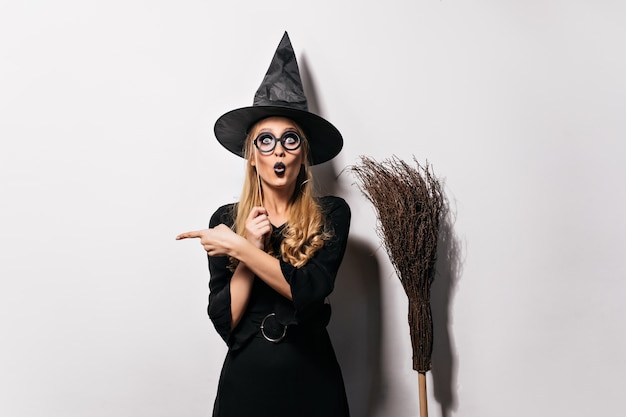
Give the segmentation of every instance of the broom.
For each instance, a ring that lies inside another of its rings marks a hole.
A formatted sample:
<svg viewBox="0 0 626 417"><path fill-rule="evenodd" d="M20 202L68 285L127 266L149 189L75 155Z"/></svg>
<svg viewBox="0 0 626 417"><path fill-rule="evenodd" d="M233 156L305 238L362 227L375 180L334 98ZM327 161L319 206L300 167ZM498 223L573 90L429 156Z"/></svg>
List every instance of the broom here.
<svg viewBox="0 0 626 417"><path fill-rule="evenodd" d="M426 374L431 368L431 358L433 346L433 328L430 304L430 287L434 278L439 224L444 205L444 199L441 186L427 162L425 166L420 165L414 157L415 168L395 156L380 163L361 155L361 163L352 167L352 171L360 182L359 187L362 192L374 206L377 213L378 221L377 233L381 239L392 264L408 298L408 320L413 353L413 368L418 374L420 417L427 417Z"/></svg>

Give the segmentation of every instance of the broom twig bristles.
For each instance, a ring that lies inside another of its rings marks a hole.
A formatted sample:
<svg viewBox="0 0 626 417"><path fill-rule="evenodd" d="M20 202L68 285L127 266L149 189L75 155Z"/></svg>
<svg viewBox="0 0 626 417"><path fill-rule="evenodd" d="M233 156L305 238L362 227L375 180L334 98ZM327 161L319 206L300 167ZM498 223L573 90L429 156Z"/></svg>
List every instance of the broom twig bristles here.
<svg viewBox="0 0 626 417"><path fill-rule="evenodd" d="M414 158L415 168L396 156L381 162L362 156L360 164L352 167L352 171L360 182L359 186L362 192L375 208L378 220L377 232L406 293L409 303L408 317L413 349L413 368L419 372L425 372L431 369L432 337L432 320L430 308L430 285L434 277L439 224L444 206L444 200L442 188L429 163L422 165Z"/></svg>

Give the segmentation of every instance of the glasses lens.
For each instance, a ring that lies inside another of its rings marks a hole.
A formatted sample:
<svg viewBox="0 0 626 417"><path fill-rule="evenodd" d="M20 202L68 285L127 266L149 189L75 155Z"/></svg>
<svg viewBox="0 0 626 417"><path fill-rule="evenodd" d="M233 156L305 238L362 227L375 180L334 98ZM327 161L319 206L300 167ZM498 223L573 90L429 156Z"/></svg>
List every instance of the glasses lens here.
<svg viewBox="0 0 626 417"><path fill-rule="evenodd" d="M259 135L255 141L255 143L258 149L262 152L269 152L273 150L275 146L275 143L276 139L271 135L266 133L264 134Z"/></svg>
<svg viewBox="0 0 626 417"><path fill-rule="evenodd" d="M301 143L301 139L300 138L296 132L286 132L282 137L282 144L285 149L290 150L295 150L299 147Z"/></svg>
<svg viewBox="0 0 626 417"><path fill-rule="evenodd" d="M257 148L260 152L264 153L268 153L274 150L276 146L277 141L281 142L283 148L290 151L293 151L299 148L301 144L301 140L298 134L295 132L290 131L283 134L283 135L280 139L276 139L271 133L262 133L255 139L254 143Z"/></svg>

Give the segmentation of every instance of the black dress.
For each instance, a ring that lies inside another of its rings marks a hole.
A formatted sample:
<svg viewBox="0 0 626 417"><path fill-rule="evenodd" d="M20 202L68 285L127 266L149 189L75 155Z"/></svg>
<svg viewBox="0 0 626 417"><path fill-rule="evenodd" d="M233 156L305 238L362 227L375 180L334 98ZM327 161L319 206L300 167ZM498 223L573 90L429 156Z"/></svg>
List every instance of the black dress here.
<svg viewBox="0 0 626 417"><path fill-rule="evenodd" d="M320 199L320 205L334 236L302 267L296 268L279 258L282 272L291 288L292 301L283 297L258 278L255 279L247 307L238 326L231 331L230 293L229 284L232 273L228 268L228 257L209 257L210 287L208 313L216 329L227 344L229 349L223 365L213 412L213 417L348 417L349 413L343 379L326 327L330 318L330 305L324 302L333 289L335 278L346 248L350 221L350 209L344 199L328 196ZM233 203L219 208L211 217L210 228L222 223L229 226L233 224ZM270 242L276 254L280 253L284 225L273 229Z"/></svg>

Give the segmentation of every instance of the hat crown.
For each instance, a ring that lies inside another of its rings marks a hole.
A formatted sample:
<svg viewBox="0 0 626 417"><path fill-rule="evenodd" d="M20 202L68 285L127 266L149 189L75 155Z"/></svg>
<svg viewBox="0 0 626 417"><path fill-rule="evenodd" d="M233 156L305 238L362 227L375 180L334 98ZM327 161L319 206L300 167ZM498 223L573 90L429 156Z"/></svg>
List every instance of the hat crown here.
<svg viewBox="0 0 626 417"><path fill-rule="evenodd" d="M282 106L301 110L308 111L307 101L304 91L295 54L287 32L285 32L279 44L265 76L254 97L253 106Z"/></svg>

